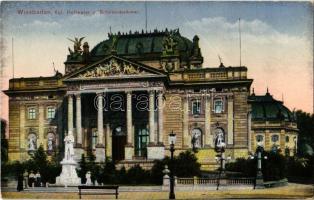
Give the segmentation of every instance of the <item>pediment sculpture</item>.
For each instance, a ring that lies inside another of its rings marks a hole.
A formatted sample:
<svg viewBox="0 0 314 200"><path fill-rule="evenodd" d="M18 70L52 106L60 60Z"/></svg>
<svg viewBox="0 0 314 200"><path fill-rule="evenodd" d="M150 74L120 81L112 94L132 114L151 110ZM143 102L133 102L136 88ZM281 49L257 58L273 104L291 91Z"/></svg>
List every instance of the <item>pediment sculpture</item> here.
<svg viewBox="0 0 314 200"><path fill-rule="evenodd" d="M80 78L85 78L92 77L90 78L101 77L117 75L136 75L145 74L146 72L138 67L139 66L135 66L129 63L124 62L118 63L116 59L111 59L109 62L105 63L99 64L95 67L91 69L86 71L78 76Z"/></svg>

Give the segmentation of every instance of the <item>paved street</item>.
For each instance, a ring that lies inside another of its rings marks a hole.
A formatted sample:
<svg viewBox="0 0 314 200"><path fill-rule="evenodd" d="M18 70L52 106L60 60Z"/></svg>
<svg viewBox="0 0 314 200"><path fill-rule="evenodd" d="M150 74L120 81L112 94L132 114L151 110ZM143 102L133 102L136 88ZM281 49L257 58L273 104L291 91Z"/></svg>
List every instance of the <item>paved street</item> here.
<svg viewBox="0 0 314 200"><path fill-rule="evenodd" d="M290 184L288 186L276 188L255 190L249 189L240 189L232 188L234 189L215 191L216 190L192 191L176 191L176 199L266 199L314 199L314 188L312 185ZM21 192L9 191L2 191L2 198L5 199L78 199L78 194L74 188L70 188L66 189L62 192L60 188L55 192L51 189L44 191L25 191ZM149 189L149 187L144 188L143 187L144 191L139 191L138 188L140 187L136 187L136 191L128 191L124 188L119 195L119 199L138 199L142 200L149 199L168 199L168 191L161 191L155 188ZM98 195L93 195L91 196L83 196L83 199L114 199L113 195L100 196Z"/></svg>

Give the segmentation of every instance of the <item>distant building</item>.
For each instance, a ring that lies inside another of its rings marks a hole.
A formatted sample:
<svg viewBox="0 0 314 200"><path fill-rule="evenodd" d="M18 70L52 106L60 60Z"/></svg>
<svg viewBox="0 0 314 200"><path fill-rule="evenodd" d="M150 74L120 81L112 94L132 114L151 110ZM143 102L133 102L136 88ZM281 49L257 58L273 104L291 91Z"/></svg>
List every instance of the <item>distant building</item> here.
<svg viewBox="0 0 314 200"><path fill-rule="evenodd" d="M172 131L177 134L176 153L193 148L199 149L197 155L204 169L216 167L214 141L217 134L223 134L227 147L226 154L233 158L244 157L255 151L256 139L264 141L266 150L273 148L288 149L291 156L296 149L297 129L292 114L281 102L275 100L268 94L264 96L250 95L250 87L253 80L247 78L247 67L225 67L222 62L219 67L203 67L203 59L199 45L199 39L196 35L192 41L182 36L178 30L155 31L149 33L144 32L109 34L109 39L102 41L90 51L87 41L81 46L82 38L74 40L74 48L70 49L65 64L65 75L56 72L55 76L49 77L17 78L10 80L9 89L5 92L9 97L9 160L26 160L32 152L42 144L49 154L60 150L65 136L69 132L74 132L76 145L75 150L76 158L79 159L81 154L91 150L95 153L97 161L103 161L106 157L110 157L121 165L131 166L137 163L149 168L152 160L162 158L169 153L168 135Z"/></svg>

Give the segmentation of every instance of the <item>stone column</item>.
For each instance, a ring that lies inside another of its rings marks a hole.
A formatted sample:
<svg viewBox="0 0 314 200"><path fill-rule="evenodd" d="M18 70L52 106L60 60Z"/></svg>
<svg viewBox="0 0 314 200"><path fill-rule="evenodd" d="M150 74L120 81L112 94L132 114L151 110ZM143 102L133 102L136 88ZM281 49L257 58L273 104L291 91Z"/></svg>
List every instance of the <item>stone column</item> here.
<svg viewBox="0 0 314 200"><path fill-rule="evenodd" d="M213 135L211 133L211 111L210 104L211 100L209 96L208 97L206 93L205 100L205 142L204 140L205 147L214 147L213 140Z"/></svg>
<svg viewBox="0 0 314 200"><path fill-rule="evenodd" d="M41 102L39 105L38 115L39 113L38 118L38 125L39 123L38 130L38 143L37 148L41 145L43 145L44 150L47 150L47 145L45 144L47 144L44 140L44 132L45 110L44 106Z"/></svg>
<svg viewBox="0 0 314 200"><path fill-rule="evenodd" d="M228 98L228 131L227 136L228 140L227 144L229 145L233 145L234 143L234 136L233 132L234 124L233 103L233 99L230 95Z"/></svg>
<svg viewBox="0 0 314 200"><path fill-rule="evenodd" d="M251 128L252 130L251 123L252 123L251 120L251 110L248 114L248 123L247 121L248 125L248 131L247 129L248 133L248 149L250 153L252 150L252 133L253 135Z"/></svg>
<svg viewBox="0 0 314 200"><path fill-rule="evenodd" d="M158 96L158 144L164 145L163 144L163 133L164 135L163 123L164 119L163 121L163 95L162 91L159 91Z"/></svg>
<svg viewBox="0 0 314 200"><path fill-rule="evenodd" d="M98 141L97 147L98 146L102 146L102 147L104 146L103 139L103 93L98 93L97 96L97 101L98 105L97 109L98 113L97 122Z"/></svg>
<svg viewBox="0 0 314 200"><path fill-rule="evenodd" d="M79 162L81 158L82 154L84 154L84 151L82 147L83 146L82 135L82 123L81 106L81 94L77 93L79 94L75 94L76 100L76 144L74 150L75 155L74 158L77 162Z"/></svg>
<svg viewBox="0 0 314 200"><path fill-rule="evenodd" d="M105 160L105 147L103 141L103 109L104 111L103 104L103 93L101 92L102 93L97 93L97 112L98 110L97 124L98 142L96 146L96 162L104 162Z"/></svg>
<svg viewBox="0 0 314 200"><path fill-rule="evenodd" d="M106 156L111 157L112 157L112 137L110 128L110 124L108 122L106 125L106 137L105 135L106 141L105 140L106 145L105 143L106 151Z"/></svg>
<svg viewBox="0 0 314 200"><path fill-rule="evenodd" d="M68 134L73 134L73 97L70 93L68 96Z"/></svg>
<svg viewBox="0 0 314 200"><path fill-rule="evenodd" d="M154 122L155 118L154 113L155 115L155 91L150 91L149 94L149 140L150 144L155 144L155 124Z"/></svg>
<svg viewBox="0 0 314 200"><path fill-rule="evenodd" d="M22 160L26 160L28 148L28 139L27 130L25 128L25 120L26 116L25 115L27 108L22 102L20 105L20 121L19 128L20 134L18 135L19 137L19 141L17 141L20 145L18 153L19 155L19 159ZM24 149L24 152L21 150ZM11 138L10 138L11 140L13 139Z"/></svg>
<svg viewBox="0 0 314 200"><path fill-rule="evenodd" d="M158 145L156 143L156 139L159 140L159 137L156 137L155 130L155 91L150 91L149 96L149 120L150 140L149 144L147 148L147 158L151 160L159 159L163 159L164 157L164 146ZM158 114L163 111L158 110ZM159 98L163 99L162 98L162 93ZM160 129L160 125L159 123L159 127ZM159 117L158 121L160 119Z"/></svg>
<svg viewBox="0 0 314 200"><path fill-rule="evenodd" d="M191 146L191 141L189 137L188 126L189 128L189 107L188 100L189 100L188 96L185 96L183 99L183 144L184 148L187 148Z"/></svg>
<svg viewBox="0 0 314 200"><path fill-rule="evenodd" d="M76 96L76 131L77 135L76 140L77 138L76 146L81 147L83 143L82 142L82 127L81 110L81 95L79 94L74 95Z"/></svg>
<svg viewBox="0 0 314 200"><path fill-rule="evenodd" d="M127 107L126 109L127 117L126 115L127 125L127 143L125 147L125 159L128 160L132 160L132 159L134 155L133 136L134 138L133 133L132 128L133 130L132 123L132 95L131 91L127 91L126 93L127 99L127 104L126 102Z"/></svg>

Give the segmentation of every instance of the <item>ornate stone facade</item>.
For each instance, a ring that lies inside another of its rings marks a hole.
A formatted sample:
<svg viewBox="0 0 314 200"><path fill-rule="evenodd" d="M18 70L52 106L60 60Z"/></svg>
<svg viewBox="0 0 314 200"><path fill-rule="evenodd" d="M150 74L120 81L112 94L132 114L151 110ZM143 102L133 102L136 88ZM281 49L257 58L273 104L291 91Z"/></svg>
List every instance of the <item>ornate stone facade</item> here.
<svg viewBox="0 0 314 200"><path fill-rule="evenodd" d="M150 166L149 162L155 159L160 159L169 154L168 134L173 131L177 136L176 153L190 149L197 149L197 155L203 168L212 169L216 167L214 147L214 141L218 133L223 136L226 143L226 154L234 159L238 157L246 157L254 151L256 143L254 139L257 133L265 135L265 146L268 150L273 129L259 129L259 123L271 123L266 120L258 121L250 117L256 106L252 106L250 102L250 87L253 80L247 78L247 68L243 66L233 67L226 67L222 64L218 67L203 68L203 59L199 45L199 39L196 35L191 41L181 36L178 30L174 31L165 31L161 32L124 34L109 34L109 39L98 44L90 51L86 41L81 50L80 45L83 39L74 40L74 51L70 50L70 54L65 63L65 76L58 73L52 77L22 78L11 79L9 89L5 93L10 97L9 108L10 135L9 142L9 160L26 160L32 152L41 144L50 154L60 151L65 134L72 131L74 135L74 159L78 160L81 154L90 151L94 152L97 161L104 161L106 157L110 157L122 165L130 166L134 164L140 164ZM275 132L279 135L278 145L282 147L297 148L292 141L297 137L297 130L292 121L281 126L282 130ZM294 138L284 140L288 135ZM294 128L286 128L290 125Z"/></svg>

